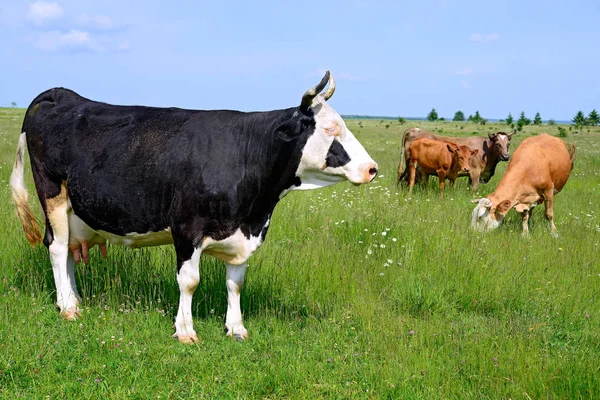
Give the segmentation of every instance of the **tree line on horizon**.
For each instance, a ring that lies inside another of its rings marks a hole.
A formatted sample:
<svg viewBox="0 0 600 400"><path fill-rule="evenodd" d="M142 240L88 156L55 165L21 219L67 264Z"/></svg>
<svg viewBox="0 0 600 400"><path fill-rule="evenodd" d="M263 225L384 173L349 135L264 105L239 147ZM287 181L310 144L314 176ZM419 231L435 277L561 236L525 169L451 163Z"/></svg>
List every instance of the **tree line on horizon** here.
<svg viewBox="0 0 600 400"><path fill-rule="evenodd" d="M544 123L539 112L536 112L533 120L527 117L523 110L516 121L510 112L505 119L500 119L499 122L511 126L511 128L521 131L524 126L532 125L541 125ZM594 109L586 116L580 109L571 121L578 129L584 126L593 126L600 125L600 114ZM489 121L482 117L478 109L474 115L469 115L467 119L461 110L455 112L452 121L457 122L473 122L479 124L484 125ZM430 122L439 121L445 121L445 118L439 116L434 107L425 118ZM554 125L557 123L553 118L545 122L549 125ZM400 116L397 121L403 123L407 120Z"/></svg>

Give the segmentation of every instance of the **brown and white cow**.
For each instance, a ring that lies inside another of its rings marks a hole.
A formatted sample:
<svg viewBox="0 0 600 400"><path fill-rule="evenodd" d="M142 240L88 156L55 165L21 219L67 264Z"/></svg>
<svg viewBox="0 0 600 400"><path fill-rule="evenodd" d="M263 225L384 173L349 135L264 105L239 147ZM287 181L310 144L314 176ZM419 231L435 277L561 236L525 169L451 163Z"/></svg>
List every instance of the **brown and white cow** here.
<svg viewBox="0 0 600 400"><path fill-rule="evenodd" d="M444 198L445 178L449 179L452 187L459 172L469 172L469 159L478 153L477 149L472 150L467 146L459 146L454 143L449 143L423 138L414 141L410 147L410 160L408 168L409 172L409 192L412 193L412 189L414 185L417 166L419 167L422 176L423 186L427 185L429 175L437 175L439 179L441 200L445 199Z"/></svg>
<svg viewBox="0 0 600 400"><path fill-rule="evenodd" d="M510 157L509 149L511 137L515 132L510 133L500 132L488 134L488 138L476 136L472 137L452 137L436 135L418 128L408 128L403 135L403 144L401 160L398 166L398 183L402 180L408 181L408 167L410 156L410 147L413 142L420 138L425 138L464 145L474 149L479 150L478 154L470 159L470 167L469 172L461 171L458 176L469 176L470 187L473 191L477 191L479 183L487 183L494 174L497 164L501 161L508 161Z"/></svg>
<svg viewBox="0 0 600 400"><path fill-rule="evenodd" d="M479 231L486 231L497 228L505 216L511 208L522 215L523 235L528 236L528 221L535 205L544 202L546 219L548 220L552 235L557 236L553 215L554 197L565 185L572 169L575 156L575 146L568 144L557 138L546 134L542 134L524 140L514 153L506 171L495 191L484 198L471 201L478 204L472 214L472 228Z"/></svg>

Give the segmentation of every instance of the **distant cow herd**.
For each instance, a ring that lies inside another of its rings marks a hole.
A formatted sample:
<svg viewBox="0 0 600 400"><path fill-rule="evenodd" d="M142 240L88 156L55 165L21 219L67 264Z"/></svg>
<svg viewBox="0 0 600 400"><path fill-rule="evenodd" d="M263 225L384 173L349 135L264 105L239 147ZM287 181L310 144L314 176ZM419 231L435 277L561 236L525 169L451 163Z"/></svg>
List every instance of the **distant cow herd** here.
<svg viewBox="0 0 600 400"><path fill-rule="evenodd" d="M38 95L26 111L10 183L13 199L27 239L33 244L41 242L48 247L56 289L56 305L64 319L75 320L81 316L74 267L76 263L89 261L88 251L97 244L106 258L106 242L134 247L173 244L176 252L180 298L173 336L185 344L198 341L192 320L192 296L199 282L200 254L207 253L225 262L228 303L225 325L227 335L243 341L248 335L242 321L240 294L244 279L247 260L265 239L273 211L278 202L291 191L322 188L346 180L356 185L372 182L378 172L378 166L327 101L335 92L335 82L328 71L319 83L305 92L298 106L280 110L248 113L228 110L205 111L135 106L118 106L89 100L68 89L53 88ZM479 200L472 214L472 228L483 231L497 227L511 207L522 215L524 235L528 233L527 222L534 204L544 202L552 233L556 233L553 218L554 197L565 185L573 165L575 148L554 137L544 134L524 140L515 152L503 177L493 193ZM493 177L498 162L509 160L510 133L500 132L483 137L455 138L435 135L412 127L404 133L398 180L408 182L411 192L417 178L426 183L430 175L438 175L442 199L445 179L453 183L457 177L468 176L473 191ZM42 236L36 219L29 206L24 174L26 146L29 153L34 183L45 221L45 232Z"/></svg>
<svg viewBox="0 0 600 400"><path fill-rule="evenodd" d="M473 200L477 205L473 212L471 226L474 230L483 231L497 228L508 211L512 209L521 214L523 223L523 236L529 236L528 221L534 206L543 202L545 206L545 213L552 235L557 236L553 215L554 198L563 188L572 170L575 156L575 146L545 133L524 140L513 156L505 173L494 192L482 199ZM477 190L478 182L486 183L494 174L498 162L510 160L509 147L511 138L514 133L499 132L488 135L488 139L481 137L464 138L440 136L415 128L411 128L405 131L402 142L402 154L398 169L398 182L408 181L410 193L414 185L418 170L424 186L426 186L429 175L437 175L440 182L440 197L444 198L444 182L447 177L453 185L457 176L468 174L471 190Z"/></svg>

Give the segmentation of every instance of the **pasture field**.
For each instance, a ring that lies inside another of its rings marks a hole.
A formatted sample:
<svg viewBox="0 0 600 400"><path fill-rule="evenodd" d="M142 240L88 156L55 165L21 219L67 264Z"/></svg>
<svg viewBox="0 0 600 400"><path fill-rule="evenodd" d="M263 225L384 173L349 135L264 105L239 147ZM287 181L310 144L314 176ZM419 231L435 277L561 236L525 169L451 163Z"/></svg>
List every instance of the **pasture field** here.
<svg viewBox="0 0 600 400"><path fill-rule="evenodd" d="M291 193L277 206L266 241L251 259L242 296L242 310L250 338L242 344L223 336L223 324L227 305L224 264L208 256L201 260L201 281L194 298L195 327L202 342L186 347L170 337L179 299L174 250L168 246L135 250L110 245L106 261L94 249L90 264L76 267L78 286L83 298L83 317L75 322L64 322L54 307L55 295L51 268L45 246L30 248L14 213L8 184L24 110L0 108L0 397L7 398L294 398L485 399L596 398L600 397L600 128L591 128L564 138L577 146L577 158L571 178L554 203L559 239L550 237L541 206L534 210L529 239L521 239L521 218L511 211L501 228L485 235L468 231L474 199L492 192L507 167L501 162L493 179L479 188L479 195L468 192L466 179L459 180L454 191L446 189L446 201L440 201L435 177L426 191L416 187L411 199L406 188L395 186L402 132L412 126L450 135L484 134L505 129L505 125L414 121L347 120L347 124L380 166L380 175L373 183L359 187L344 183L317 191ZM512 152L525 137L544 131L557 135L556 126L529 127L513 136ZM36 213L41 218L28 167L27 174Z"/></svg>

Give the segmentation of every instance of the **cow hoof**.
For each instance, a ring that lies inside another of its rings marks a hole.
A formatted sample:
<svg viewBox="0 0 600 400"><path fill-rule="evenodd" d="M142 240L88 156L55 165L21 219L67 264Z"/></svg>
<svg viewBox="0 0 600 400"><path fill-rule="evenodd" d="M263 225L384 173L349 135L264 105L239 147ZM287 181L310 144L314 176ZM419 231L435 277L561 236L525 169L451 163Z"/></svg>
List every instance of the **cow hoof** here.
<svg viewBox="0 0 600 400"><path fill-rule="evenodd" d="M227 331L226 335L233 338L234 340L238 342L242 342L248 338L248 333L246 329L242 327L241 329L235 329L235 331L232 329L228 329L226 326L226 331Z"/></svg>
<svg viewBox="0 0 600 400"><path fill-rule="evenodd" d="M197 343L200 341L197 335L196 334L190 335L180 335L174 334L173 337L178 339L180 343L187 344L192 344Z"/></svg>
<svg viewBox="0 0 600 400"><path fill-rule="evenodd" d="M81 312L78 308L74 307L76 308L69 308L64 310L60 312L60 314L65 320L70 321L74 321L80 318L81 316Z"/></svg>

